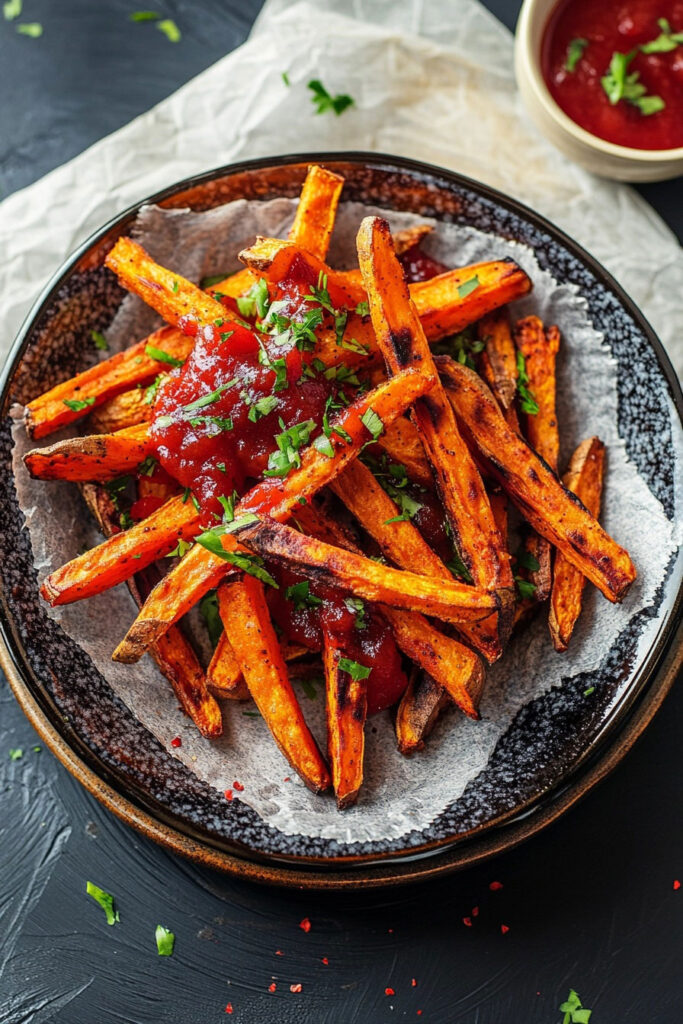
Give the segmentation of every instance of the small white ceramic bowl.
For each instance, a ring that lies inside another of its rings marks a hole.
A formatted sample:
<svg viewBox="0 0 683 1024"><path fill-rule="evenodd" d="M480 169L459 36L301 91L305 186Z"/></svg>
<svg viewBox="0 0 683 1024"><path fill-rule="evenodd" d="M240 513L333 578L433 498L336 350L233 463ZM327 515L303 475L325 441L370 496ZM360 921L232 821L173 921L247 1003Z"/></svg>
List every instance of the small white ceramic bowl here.
<svg viewBox="0 0 683 1024"><path fill-rule="evenodd" d="M605 141L580 127L566 115L553 99L544 81L541 69L541 48L544 29L557 0L524 0L517 25L515 44L515 70L518 86L528 112L540 132L567 156L593 173L618 180L636 182L662 181L683 174L683 147L664 150L644 150L621 146Z"/></svg>

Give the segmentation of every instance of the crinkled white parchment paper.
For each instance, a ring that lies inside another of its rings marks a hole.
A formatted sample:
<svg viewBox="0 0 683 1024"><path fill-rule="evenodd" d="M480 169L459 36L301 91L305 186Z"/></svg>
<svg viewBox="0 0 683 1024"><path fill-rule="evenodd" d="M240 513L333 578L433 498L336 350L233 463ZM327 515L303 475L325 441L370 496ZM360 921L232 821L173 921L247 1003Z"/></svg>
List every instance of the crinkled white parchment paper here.
<svg viewBox="0 0 683 1024"><path fill-rule="evenodd" d="M33 299L64 259L87 235L128 205L182 178L234 160L293 152L364 149L410 156L457 170L506 191L555 221L608 267L652 322L679 368L683 370L683 260L675 238L637 193L626 187L598 179L574 166L539 136L526 117L517 95L512 66L512 36L474 0L298 0L268 0L247 43L220 61L145 114L36 183L6 199L0 206L0 357L5 354ZM357 104L341 117L315 115L305 83L319 77L331 91L351 93ZM291 87L284 85L282 71L288 72Z"/></svg>
<svg viewBox="0 0 683 1024"><path fill-rule="evenodd" d="M489 674L478 724L454 713L440 722L421 756L408 760L398 754L389 714L374 717L367 726L366 779L358 806L340 815L332 801L311 795L296 777L274 745L263 720L244 716L244 705L224 701L225 735L218 741L205 741L179 711L171 689L148 657L134 667L113 663L110 655L137 612L125 586L82 603L50 612L88 654L119 696L162 744L201 778L222 792L237 779L246 787L241 795L267 822L285 832L318 835L348 842L396 837L429 824L485 766L497 742L521 707L569 676L598 667L620 631L637 611L651 604L676 542L674 528L629 459L617 432L615 364L601 336L591 327L582 298L540 269L531 249L459 225L439 225L426 247L449 266L509 256L520 262L535 283L532 295L514 305L515 316L536 312L548 323L558 323L563 339L558 371L558 415L562 433L563 463L580 440L597 433L608 450L603 520L608 531L630 551L640 575L623 605L613 605L588 586L584 611L567 654L559 655L551 647L544 615L515 639L501 662ZM294 202L281 199L265 203L239 201L203 214L144 208L135 232L154 257L193 279L235 269L237 252L257 234L284 235L293 215ZM18 456L30 446L20 425L15 428L17 487L41 577L97 540L74 485L30 480ZM144 335L156 325L155 315L136 297L127 297L106 334L113 351ZM335 265L353 263L355 234L363 214L376 211L350 202L341 206L329 257ZM303 708L323 747L325 740L323 701L300 694ZM394 228L417 222L417 218L404 214L387 214ZM658 623L650 623L640 643L650 643ZM180 733L183 746L171 749L170 740ZM674 435L676 451L683 451L680 433Z"/></svg>

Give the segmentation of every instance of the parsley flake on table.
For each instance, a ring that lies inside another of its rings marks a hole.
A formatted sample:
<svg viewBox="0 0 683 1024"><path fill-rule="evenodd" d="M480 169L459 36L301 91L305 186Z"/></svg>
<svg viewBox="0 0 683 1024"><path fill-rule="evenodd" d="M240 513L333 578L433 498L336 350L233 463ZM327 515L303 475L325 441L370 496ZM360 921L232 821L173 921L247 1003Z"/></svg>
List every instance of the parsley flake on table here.
<svg viewBox="0 0 683 1024"><path fill-rule="evenodd" d="M372 669L346 657L339 658L338 667L339 669L348 673L354 681L360 681L368 678Z"/></svg>
<svg viewBox="0 0 683 1024"><path fill-rule="evenodd" d="M155 936L158 953L161 956L171 956L174 950L175 934L162 925L156 925Z"/></svg>
<svg viewBox="0 0 683 1024"><path fill-rule="evenodd" d="M645 54L670 52L683 43L683 32L672 32L670 24L666 18L661 18L656 22L661 31L659 36L647 43L640 46L640 50Z"/></svg>
<svg viewBox="0 0 683 1024"><path fill-rule="evenodd" d="M568 999L559 1006L559 1010L564 1013L563 1024L589 1024L592 1013L592 1011L583 1007L580 999L576 991L571 989L569 993Z"/></svg>
<svg viewBox="0 0 683 1024"><path fill-rule="evenodd" d="M283 81L285 85L289 87L291 84L288 73L284 70L281 74L282 80Z"/></svg>
<svg viewBox="0 0 683 1024"><path fill-rule="evenodd" d="M619 101L623 100L638 108L643 116L649 116L665 108L665 102L658 96L648 96L646 88L639 80L640 76L638 71L627 73L630 64L636 55L637 51L633 50L629 53L614 52L607 73L600 79L603 89L608 98L611 105L616 105Z"/></svg>
<svg viewBox="0 0 683 1024"><path fill-rule="evenodd" d="M23 748L9 748L9 757L11 761L17 761L23 757Z"/></svg>
<svg viewBox="0 0 683 1024"><path fill-rule="evenodd" d="M39 38L43 33L43 27L41 23L21 23L16 26L17 33L33 38Z"/></svg>
<svg viewBox="0 0 683 1024"><path fill-rule="evenodd" d="M567 54L564 67L568 72L573 73L582 57L585 50L588 45L588 40L581 38L576 38L571 40L567 48Z"/></svg>
<svg viewBox="0 0 683 1024"><path fill-rule="evenodd" d="M95 900L105 912L107 924L112 926L120 920L119 911L114 909L114 897L90 881L87 881L86 886L87 894Z"/></svg>
<svg viewBox="0 0 683 1024"><path fill-rule="evenodd" d="M91 330L90 335L96 349L102 351L108 351L109 347L105 337L100 331L95 330Z"/></svg>
<svg viewBox="0 0 683 1024"><path fill-rule="evenodd" d="M338 117L350 107L354 105L354 101L352 97L346 94L339 94L332 96L324 86L320 80L314 79L309 81L307 87L313 94L311 99L316 109L316 114L321 114L330 111L334 112Z"/></svg>
<svg viewBox="0 0 683 1024"><path fill-rule="evenodd" d="M181 32L176 23L171 19L164 19L157 22L156 25L157 29L163 33L170 42L175 43L179 42L181 38ZM174 287L174 291L178 290Z"/></svg>
<svg viewBox="0 0 683 1024"><path fill-rule="evenodd" d="M3 5L3 11L4 19L9 21L15 19L21 15L23 4L22 0L7 0Z"/></svg>

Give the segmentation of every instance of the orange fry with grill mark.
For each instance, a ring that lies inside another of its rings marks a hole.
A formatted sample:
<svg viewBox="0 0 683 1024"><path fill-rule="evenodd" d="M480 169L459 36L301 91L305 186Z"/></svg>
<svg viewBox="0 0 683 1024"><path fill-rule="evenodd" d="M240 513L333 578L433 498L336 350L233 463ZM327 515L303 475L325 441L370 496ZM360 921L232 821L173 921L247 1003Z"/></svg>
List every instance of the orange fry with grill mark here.
<svg viewBox="0 0 683 1024"><path fill-rule="evenodd" d="M627 552L612 539L582 504L557 478L522 438L510 429L486 385L474 372L446 357L438 357L437 365L450 395L458 418L491 466L492 470L516 506L538 533L545 537L563 553L569 561L611 601L620 602L636 577L636 570Z"/></svg>
<svg viewBox="0 0 683 1024"><path fill-rule="evenodd" d="M585 578L566 558L562 553L558 552L555 560L553 584L550 603L549 624L551 636L555 649L562 652L566 650L581 609ZM592 515L597 519L600 512L605 453L605 445L596 437L592 437L579 445L572 457L568 471L563 480L566 487L578 497Z"/></svg>
<svg viewBox="0 0 683 1024"><path fill-rule="evenodd" d="M195 342L173 327L163 327L142 341L58 385L29 403L26 408L26 427L31 437L38 439L87 415L104 402L140 383L152 380L154 376L169 369L169 365L148 355L145 350L149 346L159 349L175 359L185 360Z"/></svg>
<svg viewBox="0 0 683 1024"><path fill-rule="evenodd" d="M326 765L306 722L289 680L286 667L270 617L261 583L252 577L246 575L243 579L224 587L221 611L229 623L231 641L249 691L280 750L308 787L315 793L329 788L330 780Z"/></svg>
<svg viewBox="0 0 683 1024"><path fill-rule="evenodd" d="M299 507L302 500L308 500L335 477L354 458L372 435L362 419L372 412L382 424L389 424L434 384L434 378L415 371L409 371L360 396L331 422L332 427L338 426L351 437L350 443L333 434L330 440L334 453L331 458L312 445L301 454L301 466L282 478L271 478L261 481L241 500L235 511L236 518L249 511L268 515L274 519L285 520ZM150 642L190 609L206 592L216 586L231 569L225 560L196 544L155 589L122 643L114 653L115 660L137 660ZM240 551L240 546L233 535L227 534L221 539L225 552Z"/></svg>
<svg viewBox="0 0 683 1024"><path fill-rule="evenodd" d="M134 472L147 455L155 450L150 438L146 425L137 425L113 434L98 434L67 439L42 449L35 449L24 456L24 462L31 476L41 479L80 481L105 481Z"/></svg>
<svg viewBox="0 0 683 1024"><path fill-rule="evenodd" d="M420 611L437 618L456 623L477 621L499 609L499 600L495 594L464 585L456 581L437 580L380 564L366 557L306 536L285 525L265 517L246 526L238 532L242 544L279 564L293 565L312 580L350 592L364 599L412 611Z"/></svg>
<svg viewBox="0 0 683 1024"><path fill-rule="evenodd" d="M324 631L323 662L326 687L326 708L328 752L333 786L339 809L345 809L356 802L363 779L364 739L364 728L367 711L367 679L356 680L339 665L344 653L327 631Z"/></svg>
<svg viewBox="0 0 683 1024"><path fill-rule="evenodd" d="M426 739L433 728L441 712L449 703L448 695L436 680L423 671L417 670L412 673L408 687L404 693L398 707L395 725L398 749L403 755L409 755L423 748Z"/></svg>
<svg viewBox="0 0 683 1024"><path fill-rule="evenodd" d="M198 531L198 515L191 501L184 502L180 496L170 500L144 520L125 531L118 533L51 573L41 584L41 595L53 606L65 604L93 596L121 583L153 562L168 555L177 545L179 540L190 540Z"/></svg>
<svg viewBox="0 0 683 1024"><path fill-rule="evenodd" d="M461 557L475 585L486 589L511 591L513 582L508 553L499 535L483 483L465 442L460 435L453 411L443 389L439 386L413 405L412 416L434 472L437 486ZM410 299L402 269L393 252L387 222L370 216L363 221L358 236L359 261L367 289L375 334L390 372L395 373L409 366L422 366L432 373L434 364L425 335ZM490 662L501 656L510 625L506 596L503 616L479 627L470 637Z"/></svg>
<svg viewBox="0 0 683 1024"><path fill-rule="evenodd" d="M480 356L480 366L482 374L502 409L509 424L514 430L519 428L515 403L517 388L518 372L516 360L516 352L507 310L497 309L480 320L478 327L479 338L486 346Z"/></svg>

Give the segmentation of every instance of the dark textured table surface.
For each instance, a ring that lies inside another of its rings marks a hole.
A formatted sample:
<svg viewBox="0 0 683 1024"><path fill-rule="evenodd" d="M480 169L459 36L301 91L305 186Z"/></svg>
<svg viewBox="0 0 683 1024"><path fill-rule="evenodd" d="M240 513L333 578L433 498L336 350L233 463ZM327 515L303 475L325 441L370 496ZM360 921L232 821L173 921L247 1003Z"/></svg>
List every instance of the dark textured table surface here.
<svg viewBox="0 0 683 1024"><path fill-rule="evenodd" d="M679 763L683 692L675 689L642 739L614 774L576 809L532 842L488 865L424 887L335 897L265 889L237 882L177 859L120 824L80 787L39 743L2 679L0 683L0 1024L53 1021L63 1024L202 1024L225 1019L229 1003L235 1020L251 1023L378 1024L407 1018L442 1024L555 1024L563 1018L557 1007L572 986L594 1011L591 1024L675 1024L683 1019L681 969L683 894L673 883L683 876L682 785ZM9 23L0 23L0 196L21 188L155 103L245 39L259 0L168 0L159 8L182 27L182 43L171 46L158 31L138 31L126 18L135 5L125 0L25 0L23 21L42 22L45 34L35 41L17 36ZM683 233L682 180L640 189L680 237ZM122 923L112 929L84 891L87 877L116 895ZM153 929L160 922L176 932L176 954L168 959L157 957ZM512 28L519 7L515 0L490 0L488 6ZM22 759L10 761L9 748L23 748ZM308 933L298 926L305 916L313 923Z"/></svg>

